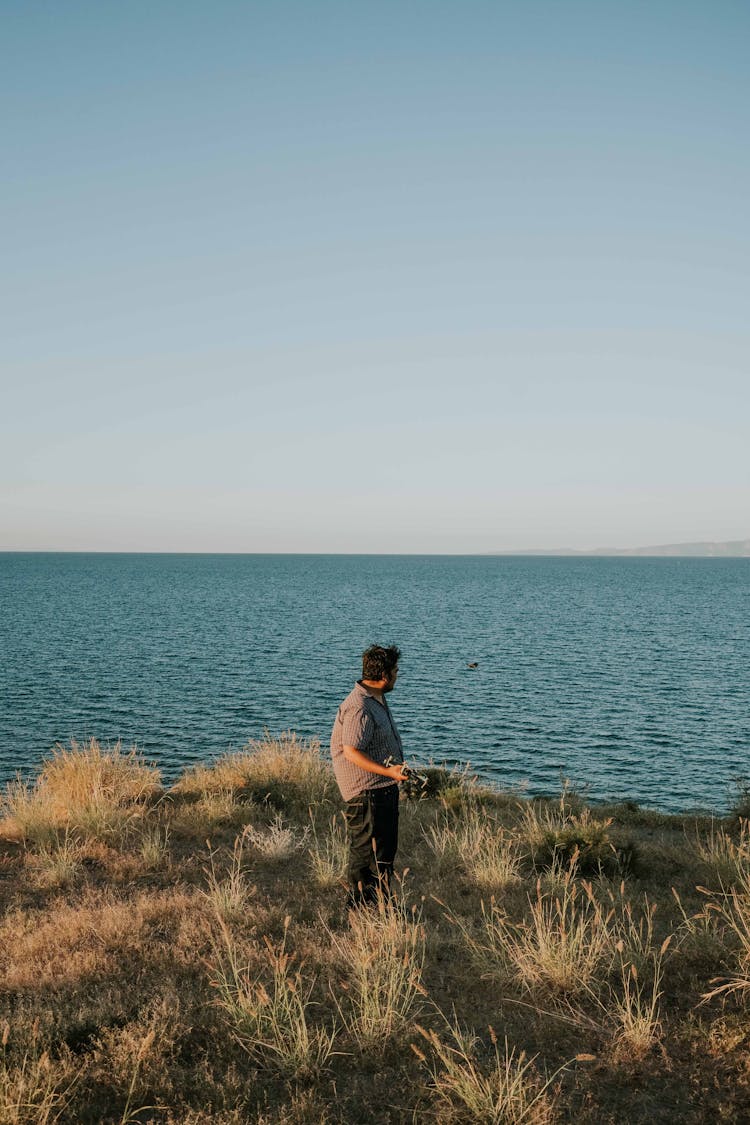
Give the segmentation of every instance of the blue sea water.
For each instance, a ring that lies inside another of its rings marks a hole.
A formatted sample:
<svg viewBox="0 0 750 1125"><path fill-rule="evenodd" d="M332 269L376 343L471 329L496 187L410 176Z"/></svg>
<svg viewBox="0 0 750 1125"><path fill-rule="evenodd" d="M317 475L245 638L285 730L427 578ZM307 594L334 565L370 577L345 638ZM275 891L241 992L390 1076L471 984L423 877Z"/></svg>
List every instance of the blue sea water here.
<svg viewBox="0 0 750 1125"><path fill-rule="evenodd" d="M31 772L55 743L91 737L137 745L172 780L184 766L240 747L249 739L286 729L327 742L336 708L359 674L360 651L373 641L402 647L401 675L391 702L410 760L470 764L482 777L535 794L558 792L564 776L595 800L628 799L672 812L697 807L722 811L731 800L733 779L750 774L750 559L716 559L391 556L144 555L0 553L0 781Z"/></svg>

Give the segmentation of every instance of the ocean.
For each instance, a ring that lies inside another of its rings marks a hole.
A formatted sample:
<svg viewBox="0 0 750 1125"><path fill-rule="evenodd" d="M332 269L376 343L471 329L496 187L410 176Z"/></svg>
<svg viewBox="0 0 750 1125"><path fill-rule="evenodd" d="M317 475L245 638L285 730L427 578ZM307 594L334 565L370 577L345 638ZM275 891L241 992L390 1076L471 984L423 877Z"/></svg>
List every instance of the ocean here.
<svg viewBox="0 0 750 1125"><path fill-rule="evenodd" d="M735 779L750 776L750 559L440 556L353 556L0 553L0 781L31 774L55 744L96 737L104 743L133 744L172 781L186 765L241 748L248 740L289 729L327 744L336 708L360 673L360 652L371 643L397 643L402 650L400 681L390 700L410 761L472 768L483 779L530 794L557 794L564 780L595 801L626 800L671 812L699 808L722 813L732 801Z"/></svg>

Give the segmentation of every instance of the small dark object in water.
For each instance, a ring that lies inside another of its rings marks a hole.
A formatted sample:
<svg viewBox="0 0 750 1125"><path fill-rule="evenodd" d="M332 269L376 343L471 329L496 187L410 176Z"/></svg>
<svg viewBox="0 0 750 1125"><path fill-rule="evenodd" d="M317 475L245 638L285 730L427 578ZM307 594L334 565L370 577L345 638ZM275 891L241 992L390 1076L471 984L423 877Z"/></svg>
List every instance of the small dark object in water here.
<svg viewBox="0 0 750 1125"><path fill-rule="evenodd" d="M470 669L477 669L478 667L478 662L471 662L473 663L468 663L467 666Z"/></svg>

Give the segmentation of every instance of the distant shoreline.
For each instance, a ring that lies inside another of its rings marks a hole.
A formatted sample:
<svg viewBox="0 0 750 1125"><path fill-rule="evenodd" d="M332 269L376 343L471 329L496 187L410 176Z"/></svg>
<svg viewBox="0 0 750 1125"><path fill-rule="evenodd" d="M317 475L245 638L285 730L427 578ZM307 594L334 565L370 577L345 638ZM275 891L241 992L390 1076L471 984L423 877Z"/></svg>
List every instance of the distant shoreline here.
<svg viewBox="0 0 750 1125"><path fill-rule="evenodd" d="M593 557L629 557L732 558L750 558L750 538L745 540L718 542L700 542L658 545L638 548L601 548L581 549L565 548L533 549L518 551L504 551L492 552L493 555L504 556Z"/></svg>

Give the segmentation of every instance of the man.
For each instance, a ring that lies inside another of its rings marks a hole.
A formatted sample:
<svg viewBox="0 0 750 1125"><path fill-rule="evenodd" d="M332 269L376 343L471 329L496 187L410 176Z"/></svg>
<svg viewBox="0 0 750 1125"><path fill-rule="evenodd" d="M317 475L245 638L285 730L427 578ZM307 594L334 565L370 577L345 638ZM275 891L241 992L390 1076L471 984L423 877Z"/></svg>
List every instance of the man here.
<svg viewBox="0 0 750 1125"><path fill-rule="evenodd" d="M361 678L339 708L331 735L331 751L335 777L346 804L345 811L349 849L348 875L349 892L347 905L356 906L377 902L379 894L388 897L398 839L398 783L405 780L402 744L386 699L397 683L399 648L373 645L364 652Z"/></svg>

